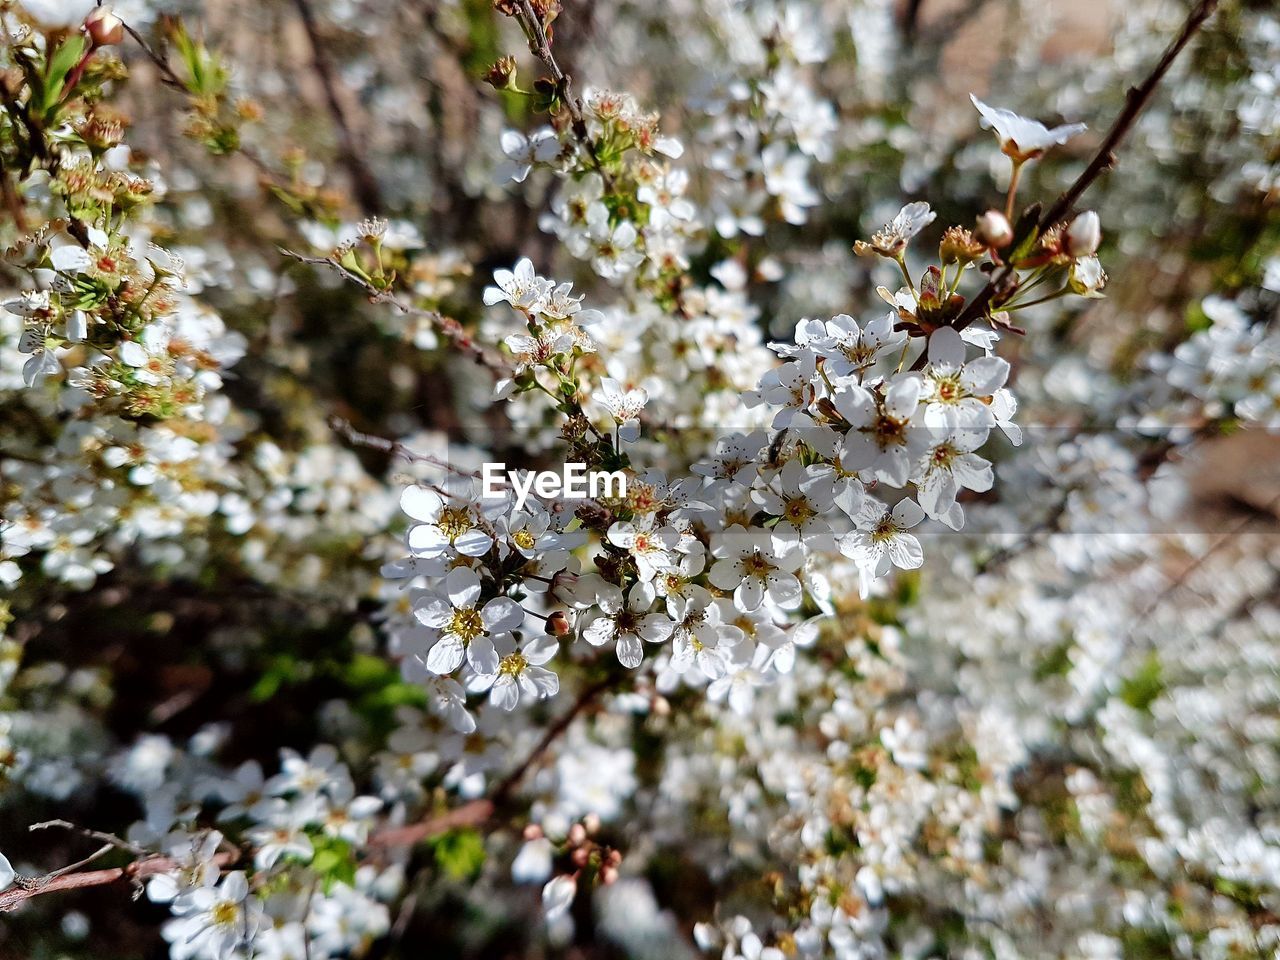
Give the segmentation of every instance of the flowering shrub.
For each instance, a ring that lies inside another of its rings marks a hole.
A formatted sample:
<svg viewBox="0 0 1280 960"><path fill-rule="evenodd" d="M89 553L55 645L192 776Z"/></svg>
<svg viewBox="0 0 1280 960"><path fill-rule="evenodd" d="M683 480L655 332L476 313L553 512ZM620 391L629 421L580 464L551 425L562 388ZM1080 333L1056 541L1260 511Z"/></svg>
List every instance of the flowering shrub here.
<svg viewBox="0 0 1280 960"><path fill-rule="evenodd" d="M1280 426L1280 221L1276 217L1280 20L1267 3L1143 0L1111 13L1106 37L1048 57L1067 30L1040 5L732 0L593 5L527 0L410 5L282 0L257 4L0 0L0 451L0 912L0 955L270 960L381 956L882 957L1266 957L1280 949L1280 668L1274 431ZM567 495L573 470L618 481Z"/></svg>

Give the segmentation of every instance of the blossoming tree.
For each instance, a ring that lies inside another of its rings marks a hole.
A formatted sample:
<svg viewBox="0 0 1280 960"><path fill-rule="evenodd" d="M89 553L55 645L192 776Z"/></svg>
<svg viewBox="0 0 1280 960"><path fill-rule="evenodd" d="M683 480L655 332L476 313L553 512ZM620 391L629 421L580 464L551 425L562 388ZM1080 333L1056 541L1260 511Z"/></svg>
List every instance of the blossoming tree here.
<svg viewBox="0 0 1280 960"><path fill-rule="evenodd" d="M1032 0L969 4L747 0L593 5L541 0L427 3L0 0L0 537L0 956L140 955L205 960L403 956L1038 957L1265 957L1280 947L1280 682L1274 429L1280 425L1280 222L1277 218L1280 20L1267 3L1145 0L1097 14L1107 35L1050 55L1070 32ZM617 478L581 497L541 482L575 470Z"/></svg>

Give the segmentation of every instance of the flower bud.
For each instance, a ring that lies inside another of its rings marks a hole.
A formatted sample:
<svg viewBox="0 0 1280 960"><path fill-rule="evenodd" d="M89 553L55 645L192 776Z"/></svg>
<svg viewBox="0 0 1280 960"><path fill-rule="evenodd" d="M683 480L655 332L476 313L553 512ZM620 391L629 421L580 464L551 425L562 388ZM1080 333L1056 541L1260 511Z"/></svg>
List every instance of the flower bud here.
<svg viewBox="0 0 1280 960"><path fill-rule="evenodd" d="M570 907L576 895L577 889L576 877L564 875L554 877L544 886L542 896L544 913L548 921L553 921L566 913Z"/></svg>
<svg viewBox="0 0 1280 960"><path fill-rule="evenodd" d="M843 417L830 399L826 397L821 397L817 402L817 409L825 418L833 422L837 422L842 421Z"/></svg>
<svg viewBox="0 0 1280 960"><path fill-rule="evenodd" d="M121 19L115 15L109 7L97 7L89 13L84 22L84 26L94 47L98 47L118 45L124 41L124 25Z"/></svg>
<svg viewBox="0 0 1280 960"><path fill-rule="evenodd" d="M586 828L580 823L575 823L570 829L568 836L568 840L571 845L581 845L587 838Z"/></svg>
<svg viewBox="0 0 1280 960"><path fill-rule="evenodd" d="M523 838L527 841L532 841L542 839L544 835L541 825L532 823L525 826L523 833Z"/></svg>
<svg viewBox="0 0 1280 960"><path fill-rule="evenodd" d="M1101 243L1101 233L1099 217L1095 211L1085 211L1074 218L1066 230L1065 239L1065 251L1074 258L1090 256L1095 253Z"/></svg>
<svg viewBox="0 0 1280 960"><path fill-rule="evenodd" d="M498 60L489 68L484 77L485 82L498 90L507 90L513 88L517 69L515 58L511 56L504 56Z"/></svg>
<svg viewBox="0 0 1280 960"><path fill-rule="evenodd" d="M998 210L989 210L977 218L974 234L981 243L990 248L1003 248L1013 241L1013 229L1005 215Z"/></svg>
<svg viewBox="0 0 1280 960"><path fill-rule="evenodd" d="M546 618L546 626L548 633L559 638L568 635L571 630L571 626L568 616L562 611L557 611Z"/></svg>
<svg viewBox="0 0 1280 960"><path fill-rule="evenodd" d="M939 246L940 258L945 265L956 262L969 263L977 259L982 255L984 248L973 235L970 231L958 226L951 226L945 232Z"/></svg>

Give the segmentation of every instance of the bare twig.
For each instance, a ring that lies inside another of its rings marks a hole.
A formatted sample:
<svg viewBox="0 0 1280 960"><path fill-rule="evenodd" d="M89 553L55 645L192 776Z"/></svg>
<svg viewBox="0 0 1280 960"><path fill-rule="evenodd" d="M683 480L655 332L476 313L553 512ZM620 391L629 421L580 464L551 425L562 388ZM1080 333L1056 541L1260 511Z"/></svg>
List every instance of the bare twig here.
<svg viewBox="0 0 1280 960"><path fill-rule="evenodd" d="M550 747L601 694L616 682L616 677L609 676L586 686L568 710L549 726L524 760L496 784L488 797L472 801L450 811L410 825L383 830L373 834L369 841L372 846L403 846L410 845L459 827L480 825L490 820L519 784L530 769L540 761Z"/></svg>
<svg viewBox="0 0 1280 960"><path fill-rule="evenodd" d="M494 803L487 799L477 799L441 814L413 824L381 830L369 836L369 844L374 847L407 846L461 827L478 826L488 820L494 812Z"/></svg>
<svg viewBox="0 0 1280 960"><path fill-rule="evenodd" d="M403 302L390 291L380 290L362 277L348 269L330 257L311 257L283 248L279 248L281 254L302 263L326 267L335 271L364 290L372 303L389 303L405 315L427 319L437 331L441 333L477 363L490 369L495 375L506 376L509 372L508 367L501 357L491 354L473 340L470 334L456 319Z"/></svg>
<svg viewBox="0 0 1280 960"><path fill-rule="evenodd" d="M380 212L383 206L380 188L368 162L362 152L338 92L338 81L332 65L324 49L314 12L308 0L294 0L310 44L314 68L323 90L327 106L338 135L340 158L350 176L355 196L365 213L371 215Z"/></svg>
<svg viewBox="0 0 1280 960"><path fill-rule="evenodd" d="M920 15L923 5L923 0L908 0L902 18L902 29L904 40L910 45L915 39Z"/></svg>
<svg viewBox="0 0 1280 960"><path fill-rule="evenodd" d="M571 91L572 78L561 69L547 39L545 26L529 0L521 0L517 14L523 28L529 39L532 51L544 64L550 72L559 96L569 111L573 133L601 175L607 188L612 187L612 178L604 168L596 152L595 143L591 138L585 120L580 99L576 98Z"/></svg>
<svg viewBox="0 0 1280 960"><path fill-rule="evenodd" d="M136 29L127 23L123 23L124 29L137 44L148 58L156 67L160 73L162 82L180 90L187 91L187 85L175 72L164 57L154 49Z"/></svg>
<svg viewBox="0 0 1280 960"><path fill-rule="evenodd" d="M473 479L479 475L473 471L467 471L453 465L442 459L415 451L402 442L357 430L349 421L334 414L328 418L329 427L350 444L380 451L394 457L413 462L426 463L440 468L457 476Z"/></svg>
<svg viewBox="0 0 1280 960"><path fill-rule="evenodd" d="M494 801L498 803L503 802L519 784L527 772L538 763L549 748L568 728L578 716L594 703L601 694L616 682L616 676L606 676L584 688L570 708L547 728L540 740L522 762L497 784L492 794Z"/></svg>
<svg viewBox="0 0 1280 960"><path fill-rule="evenodd" d="M114 848L123 850L137 857L146 856L148 852L143 848L128 842L115 835L82 827L61 819L56 819L33 824L28 827L28 831L33 831L57 828L77 833L89 838L98 840Z"/></svg>
<svg viewBox="0 0 1280 960"><path fill-rule="evenodd" d="M1155 90L1178 56L1216 8L1219 0L1199 0L1186 19L1179 33L1141 84L1127 91L1125 106L1115 120L1091 161L1076 179L1040 217L1035 228L1038 235L1064 217L1083 193L1108 169L1115 163L1115 151L1133 127L1153 95ZM953 323L955 329L963 329L986 314L994 296L1006 288L1015 268L1010 262L993 275L991 280L973 297Z"/></svg>

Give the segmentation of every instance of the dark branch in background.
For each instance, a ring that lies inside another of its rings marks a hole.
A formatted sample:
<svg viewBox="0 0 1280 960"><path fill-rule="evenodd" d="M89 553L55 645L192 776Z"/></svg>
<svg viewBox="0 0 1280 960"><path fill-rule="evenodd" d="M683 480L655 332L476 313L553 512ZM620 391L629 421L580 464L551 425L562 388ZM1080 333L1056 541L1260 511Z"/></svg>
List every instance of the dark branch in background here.
<svg viewBox="0 0 1280 960"><path fill-rule="evenodd" d="M584 688L570 709L549 726L528 756L497 785L492 795L495 803L505 800L519 784L525 775L540 759L559 736L563 734L577 717L595 702L596 698L616 682L617 677L607 676Z"/></svg>
<svg viewBox="0 0 1280 960"><path fill-rule="evenodd" d="M960 29L978 15L991 0L971 0L962 7L958 7L948 14L939 16L935 15L928 24L917 30L914 39L918 46L931 47L949 42Z"/></svg>
<svg viewBox="0 0 1280 960"><path fill-rule="evenodd" d="M596 702L597 698L618 680L612 675L585 686L571 707L550 725L528 755L515 768L496 784L488 797L476 800L437 816L406 826L378 831L369 838L373 846L408 846L459 826L477 826L491 819L500 807L504 804L532 767L539 762L551 746L572 724L574 720Z"/></svg>
<svg viewBox="0 0 1280 960"><path fill-rule="evenodd" d="M315 16L308 0L294 0L308 37L312 52L314 68L322 86L327 105L338 135L340 159L346 168L357 200L366 216L378 213L383 209L381 191L368 163L361 151L338 93L338 82L331 62L325 52Z"/></svg>
<svg viewBox="0 0 1280 960"><path fill-rule="evenodd" d="M1038 235L1061 220L1071 209L1080 196L1116 161L1115 151L1130 131L1175 60L1217 7L1219 0L1199 0L1188 16L1175 40L1171 43L1150 73L1140 85L1129 89L1126 95L1126 102L1091 161L1077 178L1042 215L1036 223L1035 230ZM953 324L958 329L963 329L986 314L993 297L1005 287L1014 272L1013 264L1006 264L967 305Z"/></svg>
<svg viewBox="0 0 1280 960"><path fill-rule="evenodd" d="M907 0L902 20L902 30L905 41L909 44L913 43L916 37L919 18L923 5L923 0Z"/></svg>

